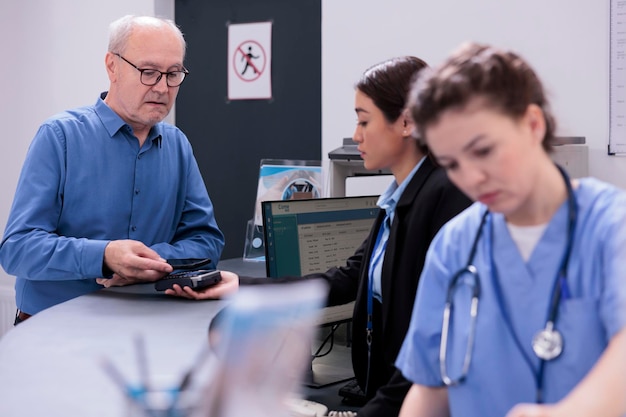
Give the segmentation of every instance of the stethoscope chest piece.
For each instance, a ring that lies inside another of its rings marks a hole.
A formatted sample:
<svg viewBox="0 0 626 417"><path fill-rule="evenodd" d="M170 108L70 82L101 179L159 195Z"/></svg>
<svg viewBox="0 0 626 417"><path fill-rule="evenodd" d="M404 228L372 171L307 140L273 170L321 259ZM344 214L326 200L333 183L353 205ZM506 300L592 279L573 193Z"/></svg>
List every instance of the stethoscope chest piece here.
<svg viewBox="0 0 626 417"><path fill-rule="evenodd" d="M548 322L545 328L536 333L532 341L532 348L538 358L548 361L556 358L563 352L563 338L559 331L554 328L551 322Z"/></svg>

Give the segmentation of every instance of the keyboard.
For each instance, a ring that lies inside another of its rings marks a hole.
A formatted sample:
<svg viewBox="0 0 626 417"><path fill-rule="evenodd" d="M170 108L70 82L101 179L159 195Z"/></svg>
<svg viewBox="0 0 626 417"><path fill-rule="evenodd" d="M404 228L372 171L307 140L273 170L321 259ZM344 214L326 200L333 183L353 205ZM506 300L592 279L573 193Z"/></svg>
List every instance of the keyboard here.
<svg viewBox="0 0 626 417"><path fill-rule="evenodd" d="M361 389L358 384L356 379L352 379L345 385L339 389L339 395L343 397L344 402L348 402L355 405L364 405L367 401L365 394Z"/></svg>
<svg viewBox="0 0 626 417"><path fill-rule="evenodd" d="M302 399L297 399L296 398L287 401L287 406L289 410L289 417L322 417L327 416L328 409L325 405L315 402Z"/></svg>

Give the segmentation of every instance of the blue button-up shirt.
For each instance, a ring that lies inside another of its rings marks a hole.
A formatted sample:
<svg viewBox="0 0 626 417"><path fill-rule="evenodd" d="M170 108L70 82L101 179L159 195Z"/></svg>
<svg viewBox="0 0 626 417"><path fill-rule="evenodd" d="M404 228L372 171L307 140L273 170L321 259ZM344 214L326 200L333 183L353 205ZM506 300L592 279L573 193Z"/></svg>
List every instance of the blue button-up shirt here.
<svg viewBox="0 0 626 417"><path fill-rule="evenodd" d="M31 314L74 297L102 288L94 279L102 276L104 249L110 240L127 239L141 241L165 258L211 258L216 265L224 245L224 238L215 221L213 208L188 139L177 127L164 123L155 124L141 148L131 129L100 97L94 105L67 111L48 119L39 129L27 153L0 249L0 262L8 274L16 275L16 301L19 309Z"/></svg>
<svg viewBox="0 0 626 417"><path fill-rule="evenodd" d="M425 158L423 156L399 186L394 179L387 189L378 199L377 204L380 208L386 212L386 215L378 233L376 242L370 262L369 274L369 278L372 284L373 297L382 303L382 284L381 280L382 272L382 266L390 231L395 215L395 211L397 204L408 185L423 162Z"/></svg>

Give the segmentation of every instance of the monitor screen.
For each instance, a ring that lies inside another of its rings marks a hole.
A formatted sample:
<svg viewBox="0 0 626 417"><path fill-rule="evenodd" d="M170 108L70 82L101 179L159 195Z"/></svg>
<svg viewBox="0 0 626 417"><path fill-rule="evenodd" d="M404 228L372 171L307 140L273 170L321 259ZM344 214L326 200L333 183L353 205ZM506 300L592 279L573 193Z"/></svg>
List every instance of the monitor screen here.
<svg viewBox="0 0 626 417"><path fill-rule="evenodd" d="M376 204L379 196L358 196L354 197L325 198L298 200L264 201L262 205L267 275L268 277L299 276L315 272L323 272L332 267L345 265L346 259L351 256L367 237L380 208Z"/></svg>

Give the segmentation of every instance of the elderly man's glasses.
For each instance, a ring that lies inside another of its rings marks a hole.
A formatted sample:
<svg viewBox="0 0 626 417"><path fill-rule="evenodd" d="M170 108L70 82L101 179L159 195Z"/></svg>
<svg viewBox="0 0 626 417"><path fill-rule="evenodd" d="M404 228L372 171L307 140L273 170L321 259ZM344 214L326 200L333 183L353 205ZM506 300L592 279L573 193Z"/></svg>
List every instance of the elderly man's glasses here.
<svg viewBox="0 0 626 417"><path fill-rule="evenodd" d="M189 71L185 69L178 71L163 72L153 69L144 69L140 68L119 54L115 52L114 54L140 72L140 79L141 83L147 86L153 86L160 82L163 76L165 76L167 87L176 87L181 85Z"/></svg>

